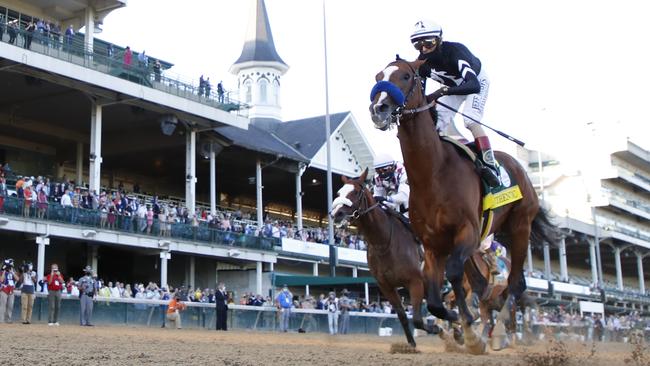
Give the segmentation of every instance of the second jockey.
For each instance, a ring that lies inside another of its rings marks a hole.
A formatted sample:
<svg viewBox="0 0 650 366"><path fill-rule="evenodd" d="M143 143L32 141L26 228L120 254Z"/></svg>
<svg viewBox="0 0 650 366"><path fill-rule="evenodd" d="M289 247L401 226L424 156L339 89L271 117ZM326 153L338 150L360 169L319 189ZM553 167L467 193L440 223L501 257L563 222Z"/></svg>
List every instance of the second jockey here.
<svg viewBox="0 0 650 366"><path fill-rule="evenodd" d="M384 153L380 153L375 157L374 162L375 175L374 178L374 197L376 201L382 203L387 206L392 208L408 217L408 212L410 189L408 183L406 171L403 165L395 160L390 154Z"/></svg>

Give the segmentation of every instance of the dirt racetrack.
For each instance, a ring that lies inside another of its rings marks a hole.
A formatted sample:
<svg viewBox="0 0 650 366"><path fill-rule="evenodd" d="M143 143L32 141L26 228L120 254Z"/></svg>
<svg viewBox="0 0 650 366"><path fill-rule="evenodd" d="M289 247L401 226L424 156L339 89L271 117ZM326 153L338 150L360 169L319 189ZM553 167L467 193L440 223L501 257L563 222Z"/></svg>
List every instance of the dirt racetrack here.
<svg viewBox="0 0 650 366"><path fill-rule="evenodd" d="M361 335L330 336L325 334L310 334L239 331L220 332L201 330L180 330L113 326L83 327L66 325L51 327L44 325L0 324L0 351L4 356L2 365L134 365L145 364L168 365L401 365L498 365L502 366L519 365L577 365L584 366L647 365L647 355L633 355L633 345L618 343L598 343L595 348L590 344L566 342L565 358L555 356L547 358L530 356L546 354L552 345L546 341L540 341L534 346L495 352L480 356L445 353L442 341L433 336L416 338L420 354L390 354L391 344L404 343L401 337L384 337Z"/></svg>

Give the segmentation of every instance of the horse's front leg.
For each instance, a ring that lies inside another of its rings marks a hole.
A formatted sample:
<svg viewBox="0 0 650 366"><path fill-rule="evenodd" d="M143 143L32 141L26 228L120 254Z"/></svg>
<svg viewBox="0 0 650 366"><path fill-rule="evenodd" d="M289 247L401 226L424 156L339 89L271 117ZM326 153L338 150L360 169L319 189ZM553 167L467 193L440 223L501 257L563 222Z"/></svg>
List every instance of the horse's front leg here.
<svg viewBox="0 0 650 366"><path fill-rule="evenodd" d="M463 284L464 268L465 262L469 257L474 247L470 244L460 245L456 245L452 254L447 261L446 270L448 280L451 282L462 319L461 323L465 340L465 344L469 352L473 354L483 354L485 351L485 344L474 332L472 325L474 319L466 300L466 292Z"/></svg>
<svg viewBox="0 0 650 366"><path fill-rule="evenodd" d="M437 257L430 251L425 251L425 272L427 296L427 310L438 319L446 320L457 321L458 317L456 313L448 311L443 304L441 293L441 289L444 276L444 264L445 258L441 256Z"/></svg>

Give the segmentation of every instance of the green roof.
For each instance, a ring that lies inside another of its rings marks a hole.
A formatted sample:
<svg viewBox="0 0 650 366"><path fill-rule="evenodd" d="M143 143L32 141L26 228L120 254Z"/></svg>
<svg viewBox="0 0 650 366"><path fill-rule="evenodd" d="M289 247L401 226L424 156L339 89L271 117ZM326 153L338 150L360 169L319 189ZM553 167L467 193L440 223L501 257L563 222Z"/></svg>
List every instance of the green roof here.
<svg viewBox="0 0 650 366"><path fill-rule="evenodd" d="M279 286L286 285L290 286L321 285L337 285L360 284L367 283L375 285L376 281L374 277L330 277L289 275L282 275L274 274L272 280L274 286Z"/></svg>

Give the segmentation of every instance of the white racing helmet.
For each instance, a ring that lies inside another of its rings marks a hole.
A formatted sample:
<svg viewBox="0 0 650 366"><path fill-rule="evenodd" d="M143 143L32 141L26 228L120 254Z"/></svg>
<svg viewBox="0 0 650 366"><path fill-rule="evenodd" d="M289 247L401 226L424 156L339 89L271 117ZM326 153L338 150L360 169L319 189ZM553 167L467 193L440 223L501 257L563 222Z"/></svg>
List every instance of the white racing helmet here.
<svg viewBox="0 0 650 366"><path fill-rule="evenodd" d="M374 159L374 169L378 169L393 165L397 162L395 160L390 154L382 152L377 155Z"/></svg>
<svg viewBox="0 0 650 366"><path fill-rule="evenodd" d="M442 34L443 32L441 26L434 22L427 20L418 20L415 24L412 32L410 36L411 43L415 43L419 40L437 38L442 39Z"/></svg>

